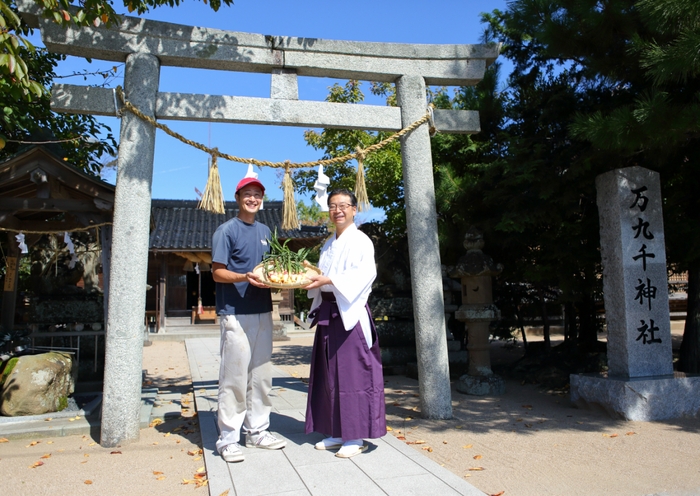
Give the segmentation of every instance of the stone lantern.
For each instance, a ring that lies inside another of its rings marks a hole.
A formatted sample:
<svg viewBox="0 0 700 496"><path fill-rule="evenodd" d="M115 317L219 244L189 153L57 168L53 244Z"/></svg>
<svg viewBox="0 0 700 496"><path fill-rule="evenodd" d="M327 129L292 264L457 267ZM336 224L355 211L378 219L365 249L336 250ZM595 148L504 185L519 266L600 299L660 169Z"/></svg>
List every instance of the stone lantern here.
<svg viewBox="0 0 700 496"><path fill-rule="evenodd" d="M505 384L502 378L492 372L490 358L489 327L491 322L500 318L500 310L493 305L492 288L492 277L500 274L504 267L500 264L495 264L491 258L482 252L484 244L482 233L472 227L466 233L463 245L468 252L459 259L457 266L448 267L448 276L461 280L461 294L462 304L455 313L456 319L465 323L468 342L467 347L469 359L467 374L462 376L457 384L457 390L463 393L475 395L496 395L505 393Z"/></svg>

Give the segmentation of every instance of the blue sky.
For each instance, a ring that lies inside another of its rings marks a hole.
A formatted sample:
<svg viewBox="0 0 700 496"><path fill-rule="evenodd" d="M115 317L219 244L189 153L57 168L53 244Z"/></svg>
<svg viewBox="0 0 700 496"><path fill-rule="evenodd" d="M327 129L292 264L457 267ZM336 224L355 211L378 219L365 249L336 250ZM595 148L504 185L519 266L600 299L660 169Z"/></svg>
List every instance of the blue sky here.
<svg viewBox="0 0 700 496"><path fill-rule="evenodd" d="M506 8L506 0L436 0L430 3L417 0L390 2L371 0L355 0L348 2L335 2L331 0L235 0L235 4L215 12L200 2L186 2L175 8L162 7L146 14L146 18L168 22L259 34L362 41L440 44L478 44L483 31L479 13ZM309 161L321 158L321 153L306 145L303 139L304 128L252 125L195 123L163 121L168 126L190 139L212 146L232 155L272 161ZM157 131L152 197L159 199L197 199L195 188L203 190L206 182L208 155ZM165 67L161 68L160 91L268 97L270 90L270 76L265 74L249 74ZM299 78L299 99L323 101L335 80L318 78ZM233 187L246 173L247 165L220 160L219 164L225 200L233 200ZM270 199L282 199L281 177L278 171L268 168L256 169ZM68 74L75 70L112 67L114 63L95 60L89 65L84 59L70 58L59 66L57 74ZM111 127L115 137L119 137L119 120L115 118L99 118ZM121 64L111 86L122 85L123 68ZM384 101L370 98L369 87L365 84L367 103L383 105ZM88 84L80 77L60 81L75 84ZM114 174L105 176L108 181L114 182ZM375 211L370 216L375 219L379 214Z"/></svg>

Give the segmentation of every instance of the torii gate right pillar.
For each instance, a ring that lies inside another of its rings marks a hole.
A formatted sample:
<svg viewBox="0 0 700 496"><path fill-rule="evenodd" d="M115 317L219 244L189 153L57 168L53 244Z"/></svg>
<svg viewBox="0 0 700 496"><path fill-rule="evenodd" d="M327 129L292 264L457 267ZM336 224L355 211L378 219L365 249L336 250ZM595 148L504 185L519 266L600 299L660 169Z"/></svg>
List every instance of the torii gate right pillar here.
<svg viewBox="0 0 700 496"><path fill-rule="evenodd" d="M422 415L430 419L448 419L452 417L451 396L440 261L435 194L429 130L428 124L424 124L402 138L401 147L407 225L418 364L419 388ZM423 116L427 107L425 82L422 76L403 76L396 81L398 105L401 109L402 126L406 127Z"/></svg>

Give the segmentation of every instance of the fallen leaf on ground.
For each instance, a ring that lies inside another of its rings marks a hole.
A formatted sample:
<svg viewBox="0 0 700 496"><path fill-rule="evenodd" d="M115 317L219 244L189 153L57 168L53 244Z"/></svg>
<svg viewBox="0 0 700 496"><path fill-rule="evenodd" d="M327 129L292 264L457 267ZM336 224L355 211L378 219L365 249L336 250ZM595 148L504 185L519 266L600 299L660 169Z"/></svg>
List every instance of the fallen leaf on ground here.
<svg viewBox="0 0 700 496"><path fill-rule="evenodd" d="M448 442L444 440L441 442L444 444L448 444Z"/></svg>
<svg viewBox="0 0 700 496"><path fill-rule="evenodd" d="M47 459L51 457L51 456L50 452L49 454L46 454L41 457L43 459Z"/></svg>
<svg viewBox="0 0 700 496"><path fill-rule="evenodd" d="M482 467L471 467L467 470L472 471L482 471L485 469Z"/></svg>
<svg viewBox="0 0 700 496"><path fill-rule="evenodd" d="M84 454L84 457L89 457L89 454L85 453L87 454Z"/></svg>
<svg viewBox="0 0 700 496"><path fill-rule="evenodd" d="M602 437L609 437L609 435L605 433L604 434L603 432Z"/></svg>
<svg viewBox="0 0 700 496"><path fill-rule="evenodd" d="M394 430L390 427L388 426L386 427L387 431L388 431L390 432Z"/></svg>
<svg viewBox="0 0 700 496"><path fill-rule="evenodd" d="M200 455L204 452L203 451L202 449L197 449L193 450L190 450L186 453L191 456Z"/></svg>
<svg viewBox="0 0 700 496"><path fill-rule="evenodd" d="M88 485L91 485L93 483L92 480L86 480L85 479L84 484Z"/></svg>
<svg viewBox="0 0 700 496"><path fill-rule="evenodd" d="M474 456L473 455L473 459L478 460L482 458L483 456L479 454Z"/></svg>
<svg viewBox="0 0 700 496"><path fill-rule="evenodd" d="M154 442L154 443L151 444L153 445L158 445L158 442Z"/></svg>
<svg viewBox="0 0 700 496"><path fill-rule="evenodd" d="M48 441L47 444L52 444L55 442L51 441Z"/></svg>
<svg viewBox="0 0 700 496"><path fill-rule="evenodd" d="M471 474L465 474L464 476L465 478L470 477L471 477Z"/></svg>
<svg viewBox="0 0 700 496"><path fill-rule="evenodd" d="M166 479L166 477L164 476L160 476L155 479L158 480L158 481Z"/></svg>
<svg viewBox="0 0 700 496"><path fill-rule="evenodd" d="M25 447L31 447L36 445L40 443L42 441L31 441L33 442L29 442L31 443Z"/></svg>
<svg viewBox="0 0 700 496"><path fill-rule="evenodd" d="M506 492L504 491L499 491L501 492L491 494L490 496L501 496Z"/></svg>
<svg viewBox="0 0 700 496"><path fill-rule="evenodd" d="M200 473L205 473L206 471L205 467L203 466L199 468L198 468L196 472L199 474Z"/></svg>
<svg viewBox="0 0 700 496"><path fill-rule="evenodd" d="M425 450L429 452L433 452L433 451L432 447L423 447L422 450Z"/></svg>
<svg viewBox="0 0 700 496"><path fill-rule="evenodd" d="M47 422L52 420L52 418L45 418L44 421L48 421Z"/></svg>
<svg viewBox="0 0 700 496"><path fill-rule="evenodd" d="M400 435L396 437L398 438L397 439L401 440L405 440L406 439L405 436Z"/></svg>
<svg viewBox="0 0 700 496"><path fill-rule="evenodd" d="M469 449L473 447L473 446L474 445L471 444L463 446L463 449Z"/></svg>
<svg viewBox="0 0 700 496"><path fill-rule="evenodd" d="M0 443L6 443L10 441L6 438L0 438Z"/></svg>
<svg viewBox="0 0 700 496"><path fill-rule="evenodd" d="M154 427L163 423L164 422L163 419L157 418L154 419L154 420L150 422L149 427Z"/></svg>
<svg viewBox="0 0 700 496"><path fill-rule="evenodd" d="M220 496L228 496L229 492L229 489L226 490L219 495Z"/></svg>
<svg viewBox="0 0 700 496"><path fill-rule="evenodd" d="M412 420L412 417L407 417L403 420L408 421Z"/></svg>
<svg viewBox="0 0 700 496"><path fill-rule="evenodd" d="M168 433L164 434L164 437L168 437L172 434L170 432L166 432Z"/></svg>
<svg viewBox="0 0 700 496"><path fill-rule="evenodd" d="M110 454L122 454L122 452L120 451L114 451L110 452Z"/></svg>
<svg viewBox="0 0 700 496"><path fill-rule="evenodd" d="M160 471L153 471L153 475L160 475L164 473Z"/></svg>
<svg viewBox="0 0 700 496"><path fill-rule="evenodd" d="M637 432L629 431L631 432L627 432L626 435L629 436L637 434L635 433Z"/></svg>
<svg viewBox="0 0 700 496"><path fill-rule="evenodd" d="M97 444L96 442L93 442L88 445L89 446L93 446Z"/></svg>
<svg viewBox="0 0 700 496"><path fill-rule="evenodd" d="M35 468L44 465L44 462L40 461L33 462L35 463L28 468Z"/></svg>
<svg viewBox="0 0 700 496"><path fill-rule="evenodd" d="M196 456L198 457L193 458L193 461L196 461L201 460L202 457L200 456Z"/></svg>
<svg viewBox="0 0 700 496"><path fill-rule="evenodd" d="M611 434L610 437L613 438L618 437L618 435L616 432L615 434Z"/></svg>

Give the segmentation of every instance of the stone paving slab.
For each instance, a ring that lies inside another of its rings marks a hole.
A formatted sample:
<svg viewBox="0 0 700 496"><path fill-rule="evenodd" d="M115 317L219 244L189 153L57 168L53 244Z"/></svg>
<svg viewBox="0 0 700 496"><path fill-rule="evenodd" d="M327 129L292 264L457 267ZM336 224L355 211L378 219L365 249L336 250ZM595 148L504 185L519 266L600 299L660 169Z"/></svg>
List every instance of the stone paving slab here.
<svg viewBox="0 0 700 496"><path fill-rule="evenodd" d="M186 340L186 345L201 433L210 495L218 496L228 490L230 496L254 496L271 495L288 496L363 495L423 495L427 494L476 496L484 494L462 479L389 434L379 439L366 440L368 451L350 459L339 459L330 451L317 451L312 446L323 437L316 433L308 435L304 433L307 387L300 379L292 377L281 369L275 368L273 378L271 432L287 440L287 447L282 450L261 450L242 448L246 458L242 463L228 464L216 452L215 445L218 435L216 420L216 400L219 364L219 338L195 338Z"/></svg>

